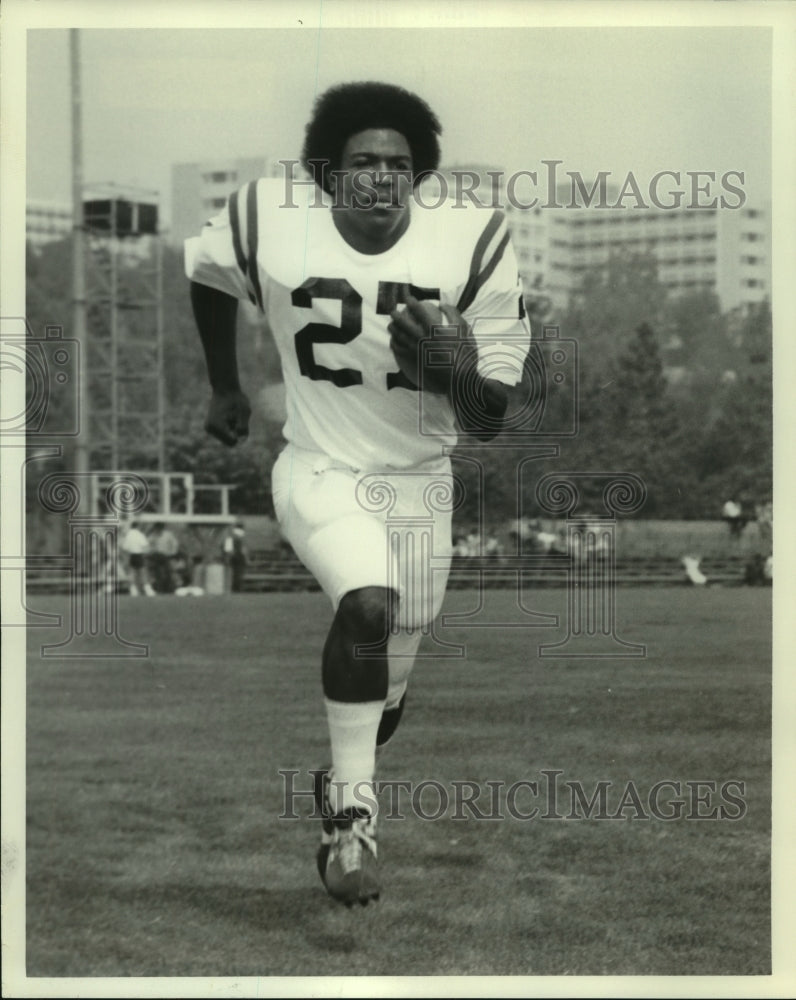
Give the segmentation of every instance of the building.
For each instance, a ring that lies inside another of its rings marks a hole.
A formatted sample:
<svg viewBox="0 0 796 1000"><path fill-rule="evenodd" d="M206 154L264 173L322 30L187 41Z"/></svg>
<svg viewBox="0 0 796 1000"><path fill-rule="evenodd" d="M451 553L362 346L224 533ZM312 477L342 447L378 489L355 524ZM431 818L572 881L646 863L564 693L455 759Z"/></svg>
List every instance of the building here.
<svg viewBox="0 0 796 1000"><path fill-rule="evenodd" d="M576 287L583 271L605 265L614 253L649 253L657 260L659 281L674 295L709 290L717 295L724 311L760 302L771 297L771 218L768 209L744 206L737 209L703 208L648 209L632 208L566 208L545 210L541 213L547 220L547 271L544 284L557 308L565 306L568 293ZM518 226L517 216L524 213L513 213L513 228Z"/></svg>
<svg viewBox="0 0 796 1000"><path fill-rule="evenodd" d="M724 311L760 302L771 297L771 215L769 207L744 205L738 208L640 208L626 198L625 207L614 208L619 190L607 184L601 208L598 199L575 198L570 184L556 187L556 207L545 206L547 195L544 185L535 191L539 204L525 208L532 200L528 185L509 189L510 177L498 167L478 163L445 168L440 172L451 196L476 199L481 204L505 209L522 279L528 294L548 299L554 311L563 310L586 269L604 266L614 254L650 253L657 259L659 280L675 295L701 290L715 292ZM444 186L439 182L429 190L438 191ZM473 191L472 197L462 192L462 187Z"/></svg>
<svg viewBox="0 0 796 1000"><path fill-rule="evenodd" d="M539 204L527 208L529 188L518 185L515 192L510 176L499 167L484 163L447 166L424 182L419 192L424 206L431 210L439 197L455 197L505 209L523 283L528 295L549 301L553 316L563 310L586 269L604 266L614 253L650 253L657 259L659 279L674 295L701 290L715 292L724 311L771 299L771 208L761 205L736 208L642 208L625 199L625 208L604 207L616 203L618 190L607 183L601 207L599 198L576 198L570 184L556 187L557 207L546 207L544 184L537 192ZM209 217L222 209L230 193L248 181L265 176L283 177L285 171L279 160L259 157L221 159L172 167L172 226L169 240L177 245L197 232Z"/></svg>
<svg viewBox="0 0 796 1000"><path fill-rule="evenodd" d="M26 239L35 251L40 250L45 244L64 239L71 234L73 226L73 215L71 203L66 203L42 200L29 200L26 205Z"/></svg>
<svg viewBox="0 0 796 1000"><path fill-rule="evenodd" d="M196 235L207 220L223 208L230 194L247 182L266 176L283 177L283 168L279 161L260 156L245 158L222 158L194 163L175 164L172 168L171 228L168 234L169 243L180 246L186 238Z"/></svg>

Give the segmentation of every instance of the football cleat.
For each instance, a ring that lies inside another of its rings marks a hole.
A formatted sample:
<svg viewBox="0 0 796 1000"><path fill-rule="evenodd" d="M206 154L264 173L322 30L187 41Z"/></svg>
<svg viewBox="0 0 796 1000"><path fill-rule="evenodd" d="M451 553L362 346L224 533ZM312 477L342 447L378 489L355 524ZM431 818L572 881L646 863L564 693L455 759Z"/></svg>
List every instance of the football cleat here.
<svg viewBox="0 0 796 1000"><path fill-rule="evenodd" d="M377 869L376 818L364 809L350 808L333 815L328 802L329 772L325 770L314 772L316 801L322 813L322 839L317 854L317 863L320 876L329 895L350 908L356 903L365 906L371 900L378 900L380 892Z"/></svg>
<svg viewBox="0 0 796 1000"><path fill-rule="evenodd" d="M377 748L385 745L391 738L397 729L403 713L406 699L406 694L405 692L398 704L395 708L385 710L382 714L378 729L376 741Z"/></svg>

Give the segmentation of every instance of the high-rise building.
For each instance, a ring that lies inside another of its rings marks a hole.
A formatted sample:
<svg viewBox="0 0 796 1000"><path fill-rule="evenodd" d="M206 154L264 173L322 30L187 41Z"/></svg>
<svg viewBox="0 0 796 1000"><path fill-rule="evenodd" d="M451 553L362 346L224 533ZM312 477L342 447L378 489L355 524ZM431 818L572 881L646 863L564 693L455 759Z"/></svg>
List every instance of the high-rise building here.
<svg viewBox="0 0 796 1000"><path fill-rule="evenodd" d="M657 260L659 281L674 295L701 290L715 292L724 311L760 302L771 297L771 212L764 207L647 209L631 208L592 208L546 209L542 213L547 222L549 255L545 285L557 307L565 306L568 293L576 287L584 271L605 265L614 253L648 253ZM516 229L518 213L513 213L512 224Z"/></svg>
<svg viewBox="0 0 796 1000"><path fill-rule="evenodd" d="M543 193L534 207L524 208L518 198L508 198L509 175L499 167L482 164L448 166L424 182L421 192L424 205L431 211L436 197L447 195L505 209L526 293L549 299L554 312L563 310L586 269L604 266L613 254L650 253L657 259L659 280L675 295L703 289L715 292L724 311L771 298L771 212L767 205L744 205L739 208L639 208L631 203L622 209L575 202L569 187L557 190L558 207L545 207ZM218 159L172 167L172 223L169 239L176 245L197 232L208 218L222 209L230 193L246 182L263 176L284 177L284 168L279 160L263 157ZM608 184L603 203L615 204L617 191Z"/></svg>
<svg viewBox="0 0 796 1000"><path fill-rule="evenodd" d="M604 266L612 255L620 253L650 253L657 259L659 280L675 295L698 290L714 291L725 311L771 298L771 209L763 205L722 208L599 207L574 200L569 185L557 188L556 202L563 207L545 207L546 191L541 193L536 206L525 208L519 197L509 198L509 175L498 167L469 163L441 170L450 195L504 209L526 292L548 298L555 310L563 310L586 269ZM618 191L608 184L603 204L616 204Z"/></svg>
<svg viewBox="0 0 796 1000"><path fill-rule="evenodd" d="M230 194L249 181L266 176L283 177L283 168L279 161L260 156L245 158L219 158L198 163L185 163L172 165L171 227L168 236L169 242L179 246L188 237L196 235L207 220L223 208Z"/></svg>

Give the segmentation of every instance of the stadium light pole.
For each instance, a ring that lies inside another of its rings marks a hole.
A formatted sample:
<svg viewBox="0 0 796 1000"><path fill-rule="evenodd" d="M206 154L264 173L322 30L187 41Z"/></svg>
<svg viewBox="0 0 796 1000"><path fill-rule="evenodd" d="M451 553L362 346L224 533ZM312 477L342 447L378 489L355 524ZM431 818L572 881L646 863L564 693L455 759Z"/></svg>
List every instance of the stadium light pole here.
<svg viewBox="0 0 796 1000"><path fill-rule="evenodd" d="M79 344L79 389L77 403L79 410L78 433L75 444L75 470L83 483L87 482L86 475L90 470L91 449L87 359L85 245L83 194L82 109L80 69L80 42L78 29L70 29L71 121L72 165L72 212L73 216L72 247L73 260L72 277L73 335ZM86 493L78 487L81 497Z"/></svg>

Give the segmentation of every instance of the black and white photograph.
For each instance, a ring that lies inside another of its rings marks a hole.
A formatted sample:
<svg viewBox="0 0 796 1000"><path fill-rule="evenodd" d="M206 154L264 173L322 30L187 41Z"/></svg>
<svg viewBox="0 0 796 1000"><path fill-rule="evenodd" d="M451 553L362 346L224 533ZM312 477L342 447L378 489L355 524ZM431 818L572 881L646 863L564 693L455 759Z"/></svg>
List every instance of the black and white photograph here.
<svg viewBox="0 0 796 1000"><path fill-rule="evenodd" d="M3 996L790 996L796 984L792 942L794 702L791 672L794 519L791 426L794 319L796 12L788 3L300 2L105 5L7 0L2 21L2 303L0 313L3 665Z"/></svg>

